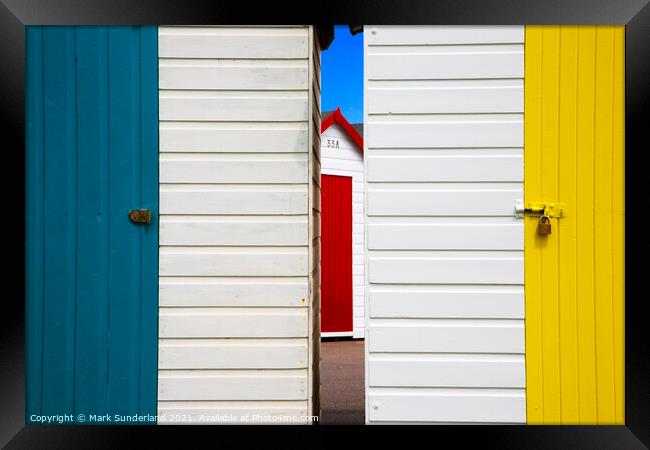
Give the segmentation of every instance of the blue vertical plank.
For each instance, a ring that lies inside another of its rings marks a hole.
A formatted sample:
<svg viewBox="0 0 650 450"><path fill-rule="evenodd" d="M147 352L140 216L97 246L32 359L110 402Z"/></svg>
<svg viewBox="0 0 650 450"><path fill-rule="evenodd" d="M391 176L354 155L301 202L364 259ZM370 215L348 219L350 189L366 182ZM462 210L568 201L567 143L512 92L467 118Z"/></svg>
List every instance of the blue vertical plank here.
<svg viewBox="0 0 650 450"><path fill-rule="evenodd" d="M75 273L76 269L75 246L76 223L74 219L76 212L76 104L74 50L74 29L70 27L45 27L44 32L44 149L45 175L44 220L47 225L44 244L44 325L43 348L43 373L42 390L48 394L43 397L42 414L73 413L74 355Z"/></svg>
<svg viewBox="0 0 650 450"><path fill-rule="evenodd" d="M141 290L140 349L140 409L143 414L156 415L157 410L158 344L158 273L159 193L159 167L158 60L158 26L143 26L141 30L141 50L140 71L141 75L140 94L142 108L141 123L141 137L142 179L141 187L142 199L142 207L152 210L152 220L150 225L142 228L141 276L143 289ZM156 423L153 418L147 423Z"/></svg>
<svg viewBox="0 0 650 450"><path fill-rule="evenodd" d="M77 64L78 119L79 129L78 140L79 184L78 243L77 256L80 269L78 277L77 331L76 354L75 414L106 414L106 384L108 341L108 239L109 235L108 220L108 131L109 127L108 112L108 46L107 27L78 27L76 44Z"/></svg>
<svg viewBox="0 0 650 450"><path fill-rule="evenodd" d="M128 210L140 208L140 146L139 51L138 29L130 27L110 27L109 32L109 118L111 125L109 133L110 151L110 169L109 182L111 194L109 205L109 216L111 231L109 244L110 254L109 269L111 273L109 288L110 302L109 319L108 390L107 405L110 410L121 414L130 415L138 412L139 357L140 287L140 236L142 225L133 224L128 219Z"/></svg>
<svg viewBox="0 0 650 450"><path fill-rule="evenodd" d="M44 192L43 131L43 35L41 26L27 26L26 31L26 89L25 93L26 103L26 179L25 192L26 230L25 266L26 328L25 332L26 346L26 423L31 423L31 414L40 414L42 405L42 364L43 324L43 199Z"/></svg>
<svg viewBox="0 0 650 450"><path fill-rule="evenodd" d="M158 114L157 27L29 27L26 34L27 65L26 210L27 237L26 256L27 423L31 414L59 414L112 415L156 414L157 374L158 276ZM134 225L126 218L129 209L146 208L153 212L151 225Z"/></svg>

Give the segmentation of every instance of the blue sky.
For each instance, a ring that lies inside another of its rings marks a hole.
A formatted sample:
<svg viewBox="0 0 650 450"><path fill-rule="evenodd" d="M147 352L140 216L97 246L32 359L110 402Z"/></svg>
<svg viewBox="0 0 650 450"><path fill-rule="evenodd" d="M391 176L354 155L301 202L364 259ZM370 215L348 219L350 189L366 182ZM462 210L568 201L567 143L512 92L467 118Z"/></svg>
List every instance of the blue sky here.
<svg viewBox="0 0 650 450"><path fill-rule="evenodd" d="M322 90L321 94L322 110L333 110L340 107L343 114L350 123L361 123L363 119L363 32L352 36L347 25L335 26L335 37L329 48L321 53L321 74Z"/></svg>

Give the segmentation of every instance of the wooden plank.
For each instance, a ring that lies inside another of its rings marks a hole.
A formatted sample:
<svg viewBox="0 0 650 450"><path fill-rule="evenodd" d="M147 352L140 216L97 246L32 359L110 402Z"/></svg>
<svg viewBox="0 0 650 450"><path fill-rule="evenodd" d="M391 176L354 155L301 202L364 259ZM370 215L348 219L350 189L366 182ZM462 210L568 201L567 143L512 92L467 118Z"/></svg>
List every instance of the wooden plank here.
<svg viewBox="0 0 650 450"><path fill-rule="evenodd" d="M308 149L308 132L305 126L301 124L289 124L273 123L255 124L251 123L239 124L230 123L178 122L160 122L160 152L183 152L246 153L306 153Z"/></svg>
<svg viewBox="0 0 650 450"><path fill-rule="evenodd" d="M403 53L388 53L392 50L373 50L369 48L366 63L367 80L374 80L388 79L392 80L409 79L446 79L523 78L523 47L512 51L493 52L463 51L457 53L452 50L444 53L431 54Z"/></svg>
<svg viewBox="0 0 650 450"><path fill-rule="evenodd" d="M307 33L305 29L283 31L275 29L266 30L261 34L258 29L244 29L230 30L223 28L216 28L212 29L201 27L200 32L188 28L166 27L161 27L159 34L159 58L215 58L242 59L246 58L263 59L285 59L306 58L308 54Z"/></svg>
<svg viewBox="0 0 650 450"><path fill-rule="evenodd" d="M386 215L399 216L513 216L515 201L522 197L522 189L495 188L449 189L438 188L420 189L411 188L407 189L399 189L377 188L370 186L367 192L368 216L382 216Z"/></svg>
<svg viewBox="0 0 650 450"><path fill-rule="evenodd" d="M522 124L520 120L499 120L495 118L480 121L464 121L460 119L453 121L436 121L429 119L414 119L410 122L382 122L369 120L366 125L367 131L373 138L368 145L373 148L454 148L503 147L523 147L523 137Z"/></svg>
<svg viewBox="0 0 650 450"><path fill-rule="evenodd" d="M250 338L307 337L307 318L308 314L306 308L215 308L194 307L190 308L160 308L159 338Z"/></svg>
<svg viewBox="0 0 650 450"><path fill-rule="evenodd" d="M577 158L576 177L576 261L592 261L594 249L593 170L594 153L594 100L593 95L595 87L595 27L580 27L578 31L578 51L577 60L578 66L576 140L576 154ZM579 382L577 391L579 404L579 418L582 423L597 423L597 400L595 351L578 351L578 368ZM594 317L594 289L595 283L593 270L577 270L576 275L576 296L583 300L577 302L577 313L579 317ZM595 324L593 320L576 322L578 344L581 349L595 349Z"/></svg>
<svg viewBox="0 0 650 450"><path fill-rule="evenodd" d="M194 276L190 277L160 277L159 294L159 306L224 306L247 307L259 306L270 307L305 306L308 295L307 279L301 278L290 279L278 278L229 278L199 277Z"/></svg>
<svg viewBox="0 0 650 450"><path fill-rule="evenodd" d="M475 287L463 286L456 289L444 288L413 288L405 287L386 289L381 289L373 286L369 292L369 317L375 318L513 318L524 319L524 297L522 289L482 289Z"/></svg>
<svg viewBox="0 0 650 450"><path fill-rule="evenodd" d="M456 25L448 26L428 26L394 25L380 27L366 26L364 36L369 46L380 45L439 45L472 44L519 43L524 43L524 26L485 26L481 25L461 26Z"/></svg>
<svg viewBox="0 0 650 450"><path fill-rule="evenodd" d="M306 183L308 179L307 161L306 154L280 155L273 157L269 155L227 155L196 153L180 153L174 154L166 153L160 155L160 183L236 183L240 184L251 183L279 183L283 184L292 183Z"/></svg>
<svg viewBox="0 0 650 450"><path fill-rule="evenodd" d="M158 401L158 425L173 424L206 424L269 423L295 423L286 417L297 418L307 415L307 401L167 401Z"/></svg>
<svg viewBox="0 0 650 450"><path fill-rule="evenodd" d="M308 263L307 248L296 247L292 248L240 247L162 247L160 251L159 268L160 276L296 276L307 275Z"/></svg>
<svg viewBox="0 0 650 450"><path fill-rule="evenodd" d="M306 368L308 355L307 342L303 339L160 339L158 358L159 369L281 369Z"/></svg>
<svg viewBox="0 0 650 450"><path fill-rule="evenodd" d="M369 339L367 344L370 352L397 352L420 353L424 352L451 353L524 353L524 324L522 320L472 320L450 319L391 319L380 322L376 320L371 323L368 330Z"/></svg>
<svg viewBox="0 0 650 450"><path fill-rule="evenodd" d="M304 246L308 239L308 227L307 218L303 216L292 217L284 216L278 220L271 216L248 217L244 216L235 217L219 216L190 216L186 215L176 216L163 215L160 219L160 245L174 245L189 246L193 245L210 246Z"/></svg>
<svg viewBox="0 0 650 450"><path fill-rule="evenodd" d="M231 90L303 90L308 88L308 72L307 61L277 62L267 60L257 61L207 60L169 60L161 59L159 66L159 89L173 89L194 90L198 89Z"/></svg>
<svg viewBox="0 0 650 450"><path fill-rule="evenodd" d="M368 260L368 282L387 284L395 283L412 284L523 284L523 257L501 257L478 257L455 258L442 256L438 257L420 257L413 255L398 257L382 257L369 255Z"/></svg>
<svg viewBox="0 0 650 450"><path fill-rule="evenodd" d="M252 186L248 188L243 186L228 187L209 185L177 186L168 185L160 185L160 214L223 214L230 215L253 214L262 215L266 214L277 215L284 215L307 214L307 185L298 187L282 186Z"/></svg>
<svg viewBox="0 0 650 450"><path fill-rule="evenodd" d="M368 114L391 114L406 113L410 114L451 113L523 113L523 85L514 83L510 86L457 86L423 87L419 86L411 87L369 87Z"/></svg>
<svg viewBox="0 0 650 450"><path fill-rule="evenodd" d="M369 386L374 387L457 387L480 388L525 388L525 363L523 355L382 355L370 355L368 363Z"/></svg>
<svg viewBox="0 0 650 450"><path fill-rule="evenodd" d="M163 401L170 400L236 400L240 401L251 400L305 400L307 396L307 373L305 368L294 370L216 370L183 370L161 371L158 382L158 399Z"/></svg>
<svg viewBox="0 0 650 450"><path fill-rule="evenodd" d="M160 91L160 121L243 121L247 122L304 121L308 119L307 112L307 98L306 93L301 91L276 93L272 92L249 92L181 91Z"/></svg>
<svg viewBox="0 0 650 450"><path fill-rule="evenodd" d="M367 178L369 182L395 182L399 181L422 182L491 182L495 181L512 182L523 182L523 155L434 155L429 154L420 156L406 155L367 157Z"/></svg>
<svg viewBox="0 0 650 450"><path fill-rule="evenodd" d="M368 249L379 250L408 250L424 250L428 249L437 250L523 250L523 224L514 222L509 224L487 224L483 223L469 224L452 223L446 224L422 223L373 223L368 225Z"/></svg>
<svg viewBox="0 0 650 450"><path fill-rule="evenodd" d="M419 390L410 390L406 392L392 392L388 394L382 394L380 390L375 389L368 394L368 404L373 406L368 410L369 420L375 422L383 421L414 422L459 422L518 423L526 423L525 408L526 400L523 391L511 390L498 390L494 392L486 392L475 390L454 390L448 389L423 392Z"/></svg>

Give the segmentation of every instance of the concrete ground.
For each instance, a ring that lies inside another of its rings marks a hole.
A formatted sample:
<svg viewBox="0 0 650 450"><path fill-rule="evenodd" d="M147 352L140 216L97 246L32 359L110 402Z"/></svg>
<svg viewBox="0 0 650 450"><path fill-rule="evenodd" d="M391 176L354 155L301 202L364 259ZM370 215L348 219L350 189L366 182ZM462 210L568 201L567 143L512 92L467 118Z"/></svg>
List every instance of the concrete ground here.
<svg viewBox="0 0 650 450"><path fill-rule="evenodd" d="M320 400L321 408L320 425L364 425L364 410L365 406L364 393L364 340L325 340L321 343L320 380L321 385L320 392Z"/></svg>

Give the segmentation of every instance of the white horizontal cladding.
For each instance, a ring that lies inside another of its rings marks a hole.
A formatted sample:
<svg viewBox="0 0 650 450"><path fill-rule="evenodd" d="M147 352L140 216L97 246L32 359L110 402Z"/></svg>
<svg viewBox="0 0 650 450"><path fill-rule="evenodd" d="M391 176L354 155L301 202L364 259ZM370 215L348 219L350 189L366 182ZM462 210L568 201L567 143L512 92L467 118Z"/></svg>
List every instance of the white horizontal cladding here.
<svg viewBox="0 0 650 450"><path fill-rule="evenodd" d="M159 323L159 338L264 338L307 337L307 332L308 313L307 308L214 308L193 307L189 308L161 308Z"/></svg>
<svg viewBox="0 0 650 450"><path fill-rule="evenodd" d="M307 60L248 60L214 59L209 60L199 59L160 59L159 68L159 89L185 90L308 90L308 65Z"/></svg>
<svg viewBox="0 0 650 450"><path fill-rule="evenodd" d="M367 356L366 385L366 421L372 423L526 423L523 243L523 225L515 216L515 202L523 198L524 26L365 26L365 129L367 250L366 295Z"/></svg>
<svg viewBox="0 0 650 450"><path fill-rule="evenodd" d="M481 120L468 120L464 117L458 117L454 120L443 120L428 116L424 118L418 118L414 116L408 116L408 120L394 121L380 120L371 118L367 125L368 129L367 133L373 139L367 144L373 148L466 148L494 147L498 148L507 147L523 147L523 123L522 119L501 118L497 116L486 117Z"/></svg>
<svg viewBox="0 0 650 450"><path fill-rule="evenodd" d="M237 339L161 339L159 348L158 361L160 369L281 369L306 368L308 359L308 348L306 339L261 339L257 338Z"/></svg>
<svg viewBox="0 0 650 450"><path fill-rule="evenodd" d="M369 291L369 317L374 318L449 318L524 319L524 293L521 286L478 286L470 285L448 286L398 286L387 288L383 286L373 285Z"/></svg>
<svg viewBox="0 0 650 450"><path fill-rule="evenodd" d="M519 250L523 248L523 224L513 219L512 223L372 223L368 223L368 248L375 250Z"/></svg>
<svg viewBox="0 0 650 450"><path fill-rule="evenodd" d="M166 27L159 33L159 58L210 58L221 59L225 58L238 59L246 58L257 59L292 59L308 57L308 28L267 29L269 30L242 27L234 28L210 28L202 27L198 30L192 27Z"/></svg>
<svg viewBox="0 0 650 450"><path fill-rule="evenodd" d="M457 387L480 388L525 388L525 361L523 355L463 354L402 355L388 354L373 354L368 361L370 368L369 386L374 387Z"/></svg>
<svg viewBox="0 0 650 450"><path fill-rule="evenodd" d="M414 254L398 256L379 256L369 255L368 260L368 283L389 284L523 284L523 256L499 257L494 256L470 255L466 257L450 257L442 255L435 257L428 256L424 257Z"/></svg>
<svg viewBox="0 0 650 450"><path fill-rule="evenodd" d="M304 121L308 119L308 97L305 91L164 91L159 100L159 116L161 120L176 121L252 121L281 122Z"/></svg>
<svg viewBox="0 0 650 450"><path fill-rule="evenodd" d="M307 369L294 369L292 370L164 370L160 372L158 383L158 399L163 401L172 400L307 400Z"/></svg>
<svg viewBox="0 0 650 450"><path fill-rule="evenodd" d="M524 42L524 28L520 26L481 26L477 25L465 26L427 26L398 25L394 26L383 26L379 27L369 26L364 27L364 38L367 46L388 45L421 45L425 46L440 45L485 44L508 44Z"/></svg>
<svg viewBox="0 0 650 450"><path fill-rule="evenodd" d="M366 69L368 80L375 80L388 79L394 80L413 79L486 79L519 78L523 77L523 43L506 49L493 49L482 47L475 47L471 49L440 49L433 47L422 50L413 50L399 51L382 48L374 49L370 47L368 51Z"/></svg>
<svg viewBox="0 0 650 450"><path fill-rule="evenodd" d="M502 155L498 154L492 155L443 155L428 154L424 155L407 155L377 156L367 159L367 177L369 181L378 182L388 182L408 180L416 182L523 182L523 154Z"/></svg>
<svg viewBox="0 0 650 450"><path fill-rule="evenodd" d="M465 388L425 389L421 388L412 389L372 388L369 393L367 402L370 407L367 411L368 419L373 422L426 422L511 423L526 423L525 410L526 406L525 391L521 389L471 389Z"/></svg>
<svg viewBox="0 0 650 450"><path fill-rule="evenodd" d="M243 418L252 413L267 417L254 422L271 423L269 417L302 416L312 413L313 349L311 302L315 301L310 275L314 257L311 247L315 230L310 217L314 201L310 185L314 163L311 152L313 113L313 29L309 26L159 26L159 193L160 205L159 244L159 413L170 415L170 421L159 419L159 423L183 423L183 419L200 419L229 414Z"/></svg>
<svg viewBox="0 0 650 450"><path fill-rule="evenodd" d="M190 246L194 245L203 246L304 246L308 238L308 221L306 216L215 216L185 215L163 215L160 219L160 245Z"/></svg>
<svg viewBox="0 0 650 450"><path fill-rule="evenodd" d="M293 419L298 420L307 415L308 408L307 401L288 401L283 401L158 401L158 424L202 424L206 425L223 424L276 423L294 423Z"/></svg>
<svg viewBox="0 0 650 450"><path fill-rule="evenodd" d="M200 153L165 153L160 155L160 171L159 178L161 183L252 183L256 184L263 183L307 183L308 173L308 159L307 154L258 154L232 155Z"/></svg>
<svg viewBox="0 0 650 450"><path fill-rule="evenodd" d="M159 144L161 153L170 152L240 153L308 153L308 131L306 123L298 122L289 123L275 122L254 123L214 122L161 122L160 127Z"/></svg>
<svg viewBox="0 0 650 450"><path fill-rule="evenodd" d="M367 344L371 353L380 352L409 353L524 353L524 320L495 319L374 319L368 328L369 340Z"/></svg>
<svg viewBox="0 0 650 450"><path fill-rule="evenodd" d="M308 213L308 191L307 184L266 186L256 185L216 185L204 184L186 185L160 184L160 214L214 214L237 215L245 214L262 215L292 215Z"/></svg>
<svg viewBox="0 0 650 450"><path fill-rule="evenodd" d="M201 277L197 276L187 277L160 277L159 294L159 305L166 307L174 306L197 307L298 307L305 306L308 298L308 280L304 277L265 277Z"/></svg>
<svg viewBox="0 0 650 450"><path fill-rule="evenodd" d="M372 216L495 216L514 216L515 202L523 197L523 188L519 186L490 187L479 184L456 188L448 187L413 187L399 188L384 186L376 187L372 184L368 186L367 197L367 215Z"/></svg>
<svg viewBox="0 0 650 450"><path fill-rule="evenodd" d="M370 86L371 96L368 101L368 114L395 114L404 113L408 114L453 113L523 113L523 84L518 80L508 80L509 84L505 84L500 80L477 80L465 83L453 83L446 80L442 81L437 80L427 84L407 82L388 86L380 84Z"/></svg>
<svg viewBox="0 0 650 450"><path fill-rule="evenodd" d="M307 247L193 247L177 247L162 247L159 256L159 272L161 276L299 276L308 274L308 254Z"/></svg>

